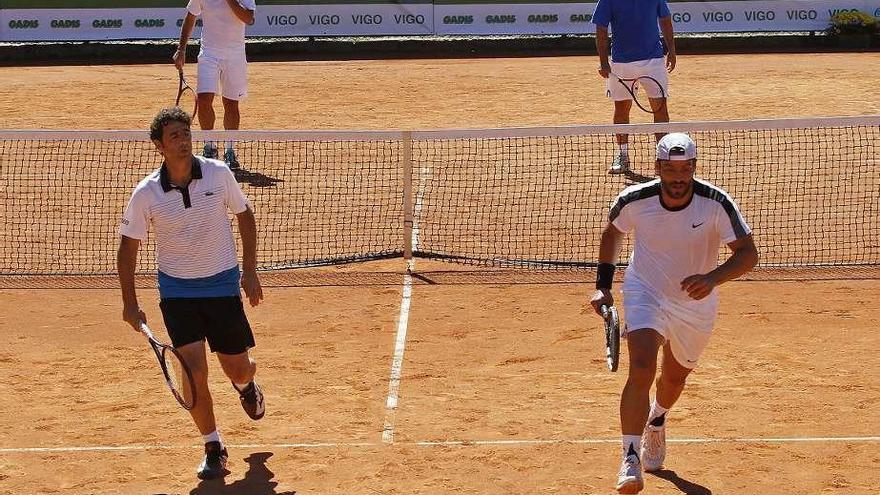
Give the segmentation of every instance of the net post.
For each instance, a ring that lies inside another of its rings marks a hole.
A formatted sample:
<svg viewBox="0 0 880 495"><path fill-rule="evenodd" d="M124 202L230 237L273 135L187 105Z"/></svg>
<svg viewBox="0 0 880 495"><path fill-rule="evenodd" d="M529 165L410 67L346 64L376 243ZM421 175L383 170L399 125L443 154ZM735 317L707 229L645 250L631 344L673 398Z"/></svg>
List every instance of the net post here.
<svg viewBox="0 0 880 495"><path fill-rule="evenodd" d="M403 131L401 137L402 143L402 166L403 184L404 188L403 193L403 213L404 217L403 226L404 250L404 257L409 267L409 261L412 261L413 247L413 184L412 149L412 131Z"/></svg>

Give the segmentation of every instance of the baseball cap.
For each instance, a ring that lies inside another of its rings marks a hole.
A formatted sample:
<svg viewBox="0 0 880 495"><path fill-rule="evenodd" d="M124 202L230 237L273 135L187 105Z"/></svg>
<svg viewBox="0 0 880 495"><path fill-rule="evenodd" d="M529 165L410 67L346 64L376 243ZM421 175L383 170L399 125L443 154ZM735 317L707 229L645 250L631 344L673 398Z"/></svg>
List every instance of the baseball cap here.
<svg viewBox="0 0 880 495"><path fill-rule="evenodd" d="M690 160L696 158L697 154L696 145L692 139L686 133L668 133L657 143L657 160Z"/></svg>

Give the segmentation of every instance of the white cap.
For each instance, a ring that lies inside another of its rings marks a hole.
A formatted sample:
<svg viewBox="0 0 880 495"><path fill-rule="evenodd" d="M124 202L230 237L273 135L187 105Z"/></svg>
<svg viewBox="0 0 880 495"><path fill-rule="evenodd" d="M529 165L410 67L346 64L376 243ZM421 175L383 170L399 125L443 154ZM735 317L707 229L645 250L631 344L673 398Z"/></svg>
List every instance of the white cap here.
<svg viewBox="0 0 880 495"><path fill-rule="evenodd" d="M692 139L686 133L668 133L657 143L657 160L688 160L695 159L697 155L696 145Z"/></svg>

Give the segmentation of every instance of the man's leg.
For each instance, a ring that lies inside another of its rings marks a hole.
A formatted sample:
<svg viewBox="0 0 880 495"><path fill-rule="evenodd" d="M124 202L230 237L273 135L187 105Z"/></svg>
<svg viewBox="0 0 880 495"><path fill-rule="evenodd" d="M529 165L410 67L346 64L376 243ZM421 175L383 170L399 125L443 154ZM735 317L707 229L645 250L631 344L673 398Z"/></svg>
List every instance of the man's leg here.
<svg viewBox="0 0 880 495"><path fill-rule="evenodd" d="M618 147L618 151L609 170L609 173L624 173L629 169L628 138L628 134L616 134L616 140ZM614 115L613 120L614 124L628 124L630 121L630 112L632 105L632 100L618 100L614 101Z"/></svg>
<svg viewBox="0 0 880 495"><path fill-rule="evenodd" d="M213 130L216 118L213 106L214 93L198 93L198 105L199 123L202 130ZM218 155L216 144L212 142L206 142L204 148L203 157L216 159Z"/></svg>
<svg viewBox="0 0 880 495"><path fill-rule="evenodd" d="M617 489L619 493L628 494L637 493L643 489L643 484L639 454L642 433L647 419L649 407L650 388L656 374L657 354L665 339L654 329L639 329L627 332L626 338L629 354L629 362L628 379L621 395L620 410L621 429L623 437L623 460L618 479Z"/></svg>
<svg viewBox="0 0 880 495"><path fill-rule="evenodd" d="M224 109L224 129L229 130L238 130L240 125L239 101L224 97L222 98ZM230 169L238 169L240 165L234 152L232 140L227 140L224 156L226 162Z"/></svg>
<svg viewBox="0 0 880 495"><path fill-rule="evenodd" d="M211 394L208 385L208 370L205 352L205 342L201 340L177 348L192 372L194 389L197 397L195 407L189 411L202 436L216 431L216 426Z"/></svg>
<svg viewBox="0 0 880 495"><path fill-rule="evenodd" d="M655 123L660 123L669 122L669 117L667 103L668 99L664 97L662 98L649 98L649 102L652 110ZM656 133L655 138L658 142L666 133Z"/></svg>
<svg viewBox="0 0 880 495"><path fill-rule="evenodd" d="M681 365L675 358L671 349L670 342L663 346L663 356L661 373L656 382L656 392L642 437L642 443L640 457L646 471L656 471L662 468L666 453L666 413L676 402L683 391L687 377L692 370Z"/></svg>
<svg viewBox="0 0 880 495"><path fill-rule="evenodd" d="M204 341L200 340L177 348L192 372L196 397L195 406L189 412L194 422L205 440L205 448L206 454L197 471L198 477L202 479L216 478L224 475L228 455L223 447L217 430L213 407L213 403L208 384L208 369Z"/></svg>
<svg viewBox="0 0 880 495"><path fill-rule="evenodd" d="M218 359L225 373L239 394L243 409L252 419L257 420L263 417L265 410L264 399L261 389L254 379L256 371L256 364L250 357L248 351L237 354L227 354L217 353Z"/></svg>
<svg viewBox="0 0 880 495"><path fill-rule="evenodd" d="M224 108L224 129L229 130L238 130L240 123L239 101L223 97L222 100Z"/></svg>
<svg viewBox="0 0 880 495"><path fill-rule="evenodd" d="M657 401L663 408L668 409L673 406L680 396L684 388L686 380L692 369L685 367L678 363L673 354L670 346L667 342L663 347L663 356L661 372L656 382L656 395Z"/></svg>

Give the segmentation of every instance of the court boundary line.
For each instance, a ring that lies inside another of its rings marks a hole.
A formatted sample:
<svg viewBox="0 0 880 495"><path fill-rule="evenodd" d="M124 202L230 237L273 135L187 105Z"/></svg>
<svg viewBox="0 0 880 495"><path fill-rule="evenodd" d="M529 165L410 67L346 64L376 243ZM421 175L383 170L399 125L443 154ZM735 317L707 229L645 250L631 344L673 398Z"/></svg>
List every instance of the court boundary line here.
<svg viewBox="0 0 880 495"><path fill-rule="evenodd" d="M395 442L393 446L428 447L529 446L548 445L584 445L619 444L620 438L586 438L582 439L567 439L475 440L419 441ZM667 443L678 444L706 444L725 443L730 444L803 443L839 442L860 443L869 443L880 442L880 436L818 436L816 437L740 437L698 438L667 438ZM93 452L150 450L176 450L203 449L204 445L179 445L137 444L139 445L105 446L35 447L0 448L0 454L27 453ZM388 442L304 442L302 443L245 443L241 444L227 443L227 447L236 448L316 449L327 448L365 448L388 447Z"/></svg>
<svg viewBox="0 0 880 495"><path fill-rule="evenodd" d="M408 270L403 279L403 287L394 350L391 367L388 395L386 399L385 415L382 432L382 442L386 444L394 443L394 434L395 416L398 400L402 372L403 360L413 288L413 279L410 269L414 269L414 260L408 260Z"/></svg>

